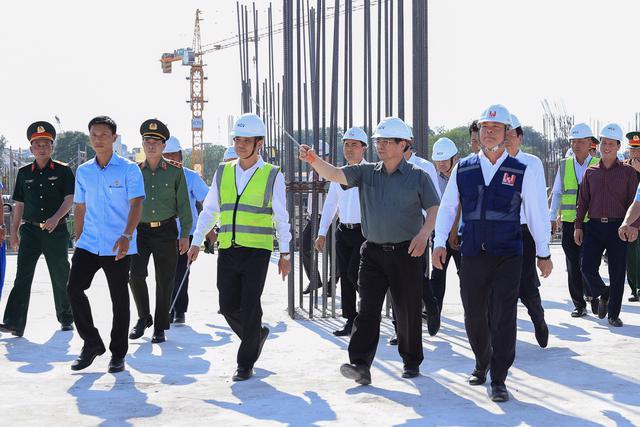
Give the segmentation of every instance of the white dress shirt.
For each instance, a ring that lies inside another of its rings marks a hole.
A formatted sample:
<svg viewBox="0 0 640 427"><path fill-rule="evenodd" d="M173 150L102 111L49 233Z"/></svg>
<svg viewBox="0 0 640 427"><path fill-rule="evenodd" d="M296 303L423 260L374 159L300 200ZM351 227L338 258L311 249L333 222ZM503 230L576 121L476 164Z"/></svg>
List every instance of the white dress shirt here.
<svg viewBox="0 0 640 427"><path fill-rule="evenodd" d="M544 205L548 210L547 202L546 187L546 183L542 161L536 156L519 150L515 157L518 160L527 166L527 170L531 169L532 180L536 183L535 185L538 190L535 193L537 199L537 204ZM521 206L521 224L528 224L527 217L523 206ZM550 223L547 223L549 229L547 233L551 233Z"/></svg>
<svg viewBox="0 0 640 427"><path fill-rule="evenodd" d="M320 222L318 236L326 236L327 232L337 212L341 223L352 224L360 224L361 220L360 201L358 187L353 187L345 191L340 184L333 182L330 185L329 191L325 201ZM360 164L366 163L363 159Z"/></svg>
<svg viewBox="0 0 640 427"><path fill-rule="evenodd" d="M431 179L433 185L439 197L443 197L438 184L438 175L435 166L429 161L418 156L413 152L411 156L407 162L416 166L425 172Z"/></svg>
<svg viewBox="0 0 640 427"><path fill-rule="evenodd" d="M291 236L289 220L289 215L286 206L286 189L283 175L280 171L275 178L272 200L273 217L276 227L280 252L288 253ZM203 243L206 234L212 229L218 218L220 211L218 190L216 185L217 171L214 175L209 191L203 203L203 209L199 215L196 228L194 232L192 245L199 246ZM243 170L239 163L239 161L236 165L235 175L237 191L242 193L256 169L264 167L265 163L260 156L257 162L247 170Z"/></svg>
<svg viewBox="0 0 640 427"><path fill-rule="evenodd" d="M536 255L542 257L549 256L550 223L547 219L547 208L546 196L543 201L540 196L540 189L535 179L535 172L528 167L524 174L522 186L522 207L524 214L528 221L528 226L536 245ZM454 222L459 204L459 194L457 182L457 172L459 164L457 164L453 170L441 202L436 221L434 247L446 247L446 242ZM485 186L489 186L493 177L508 155L506 149L496 163L492 164L482 151L478 154L480 158L480 164Z"/></svg>
<svg viewBox="0 0 640 427"><path fill-rule="evenodd" d="M306 200L306 212L308 216L312 215L312 207L313 200L312 193L307 193ZM318 208L317 213L320 214L323 212L323 207L324 203L325 195L324 193L319 193L317 198L318 202ZM308 174L307 178L308 182L313 182L314 171L311 169ZM324 178L321 177L316 174L316 181L325 182Z"/></svg>
<svg viewBox="0 0 640 427"><path fill-rule="evenodd" d="M562 194L562 184L560 174L560 168L559 166L556 174L552 191L552 198L551 205L549 212L550 221L555 221L557 217L559 207ZM580 185L593 156L588 155L583 163L583 164L578 163L577 159L573 156L574 168L578 184Z"/></svg>

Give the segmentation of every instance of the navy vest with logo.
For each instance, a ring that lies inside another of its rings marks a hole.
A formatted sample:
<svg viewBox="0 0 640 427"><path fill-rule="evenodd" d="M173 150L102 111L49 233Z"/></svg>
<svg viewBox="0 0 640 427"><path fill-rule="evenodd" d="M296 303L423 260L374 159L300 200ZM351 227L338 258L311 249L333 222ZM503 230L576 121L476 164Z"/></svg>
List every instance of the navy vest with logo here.
<svg viewBox="0 0 640 427"><path fill-rule="evenodd" d="M510 156L505 159L490 182L489 186L485 185L480 163L479 155L470 155L459 162L457 173L457 184L460 196L462 211L461 217L463 221L461 252L463 256L473 256L483 254L494 256L503 256L522 255L523 251L522 235L520 223L521 195L523 179L526 166L518 160Z"/></svg>

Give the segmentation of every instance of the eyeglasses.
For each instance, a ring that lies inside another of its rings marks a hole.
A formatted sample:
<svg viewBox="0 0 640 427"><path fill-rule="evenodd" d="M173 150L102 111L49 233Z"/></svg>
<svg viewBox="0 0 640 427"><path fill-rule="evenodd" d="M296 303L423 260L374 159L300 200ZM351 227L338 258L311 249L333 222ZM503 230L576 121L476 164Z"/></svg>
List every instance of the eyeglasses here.
<svg viewBox="0 0 640 427"><path fill-rule="evenodd" d="M392 138L378 138L373 140L376 145L382 146L386 146L392 142L396 143L397 145L400 141L400 139Z"/></svg>

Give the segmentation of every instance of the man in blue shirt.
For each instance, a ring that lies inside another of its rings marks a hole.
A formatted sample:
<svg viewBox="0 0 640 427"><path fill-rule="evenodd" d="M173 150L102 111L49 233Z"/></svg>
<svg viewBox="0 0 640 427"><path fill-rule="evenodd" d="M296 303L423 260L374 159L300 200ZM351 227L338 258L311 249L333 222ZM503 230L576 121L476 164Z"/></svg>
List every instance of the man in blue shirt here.
<svg viewBox="0 0 640 427"><path fill-rule="evenodd" d="M128 347L127 337L130 315L128 284L131 255L137 253L135 234L142 211L142 202L145 196L142 173L136 164L114 153L113 146L116 139L116 124L110 117L100 116L89 121L90 142L97 156L78 167L76 174L74 224L76 243L68 286L68 291L77 329L85 344L80 355L70 368L75 371L88 367L97 356L105 353L105 346L93 322L90 305L85 292L90 286L95 273L100 269L105 272L112 302L113 318L110 348L112 354L108 372L121 372L124 368L124 360Z"/></svg>
<svg viewBox="0 0 640 427"><path fill-rule="evenodd" d="M189 237L189 244L193 239L193 234L195 230L199 212L209 189L207 185L197 172L182 166L183 159L182 150L179 140L172 135L167 141L162 155L167 159L181 166L186 179L187 188L193 221ZM187 253L179 255L175 278L175 285L172 294L172 301L176 301L171 313L170 318L172 322L181 324L185 323L185 315L188 305L188 293L189 275L187 271ZM183 284L182 281L186 273L187 275ZM201 205L199 210L197 204ZM178 226L180 221L176 220Z"/></svg>

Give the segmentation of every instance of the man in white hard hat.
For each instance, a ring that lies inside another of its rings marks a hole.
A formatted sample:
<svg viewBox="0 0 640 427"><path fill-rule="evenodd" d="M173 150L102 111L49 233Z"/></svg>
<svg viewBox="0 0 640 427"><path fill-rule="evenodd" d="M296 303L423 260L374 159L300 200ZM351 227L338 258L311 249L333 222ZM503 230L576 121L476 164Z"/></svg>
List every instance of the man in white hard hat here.
<svg viewBox="0 0 640 427"><path fill-rule="evenodd" d="M522 206L536 244L536 254L542 275L546 277L551 273L552 265L549 248L549 239L546 201L540 203L536 195L536 183L529 168L517 159L510 157L505 149L507 133L511 127L510 113L503 105L495 104L486 109L479 120L481 152L462 159L454 168L441 203L436 225L433 256L435 268L442 268L446 257L446 242L454 223L459 205L463 222L461 247L462 261L460 276L461 295L465 314L465 328L477 363L469 379L470 386L485 384L487 371L491 371L491 400L504 403L509 397L505 382L508 371L515 359L518 288L521 273L523 247L520 220Z"/></svg>
<svg viewBox="0 0 640 427"><path fill-rule="evenodd" d="M263 145L266 132L264 123L259 116L249 113L239 117L233 128L234 146L239 159L220 165L214 175L211 187L205 199L194 234L192 245L188 253L190 263L195 261L206 234L211 230L219 217L220 230L218 235L219 249L217 268L217 285L219 292L220 310L233 330L240 337L241 342L237 357L237 369L232 377L232 381L245 381L253 375L253 367L261 352L269 332L267 327L262 326L262 310L260 300L262 294L273 249L273 226L277 229L280 254L278 270L284 280L291 270L289 247L291 236L289 217L286 207L286 192L284 178L279 168L263 161L259 153Z"/></svg>
<svg viewBox="0 0 640 427"><path fill-rule="evenodd" d="M318 234L315 243L316 250L323 251L332 221L337 213L340 221L335 233L336 243L336 256L340 273L342 317L346 319L344 327L332 333L337 336L347 336L351 334L354 320L357 314L356 307L356 293L358 281L358 269L360 262L360 248L365 240L361 230L361 218L359 194L358 188L343 189L338 183L332 182L324 204ZM353 127L343 134L343 153L348 165L356 165L364 163L364 154L368 145L368 138L366 133L358 127Z"/></svg>
<svg viewBox="0 0 640 427"><path fill-rule="evenodd" d="M549 330L544 317L544 311L539 290L540 282L536 270L536 244L529 230L526 214L522 208L520 218L521 223L523 244L522 270L520 279L519 296L520 300L525 306L534 326L536 339L540 347L544 348L548 345ZM537 157L521 150L524 136L523 130L519 120L515 115L511 114L512 127L507 134L506 148L509 155L522 162L532 174L536 189L535 195L538 199L538 204L547 207L546 183L542 161ZM551 233L550 223L544 222L547 229L547 234Z"/></svg>
<svg viewBox="0 0 640 427"><path fill-rule="evenodd" d="M571 313L572 317L581 317L587 314L586 303L584 295L591 295L582 275L580 267L582 258L582 250L575 242L573 238L576 213L577 196L584 174L588 167L597 164L599 160L589 154L590 145L595 140L591 128L585 123L577 123L571 128L568 138L570 142L572 154L561 160L556 175L552 191L552 197L550 211L551 226L554 231L560 226L562 231L562 247L565 254L567 269L567 280L570 295L575 308ZM594 299L592 303L593 313L597 313L598 300Z"/></svg>
<svg viewBox="0 0 640 427"><path fill-rule="evenodd" d="M187 271L187 253L179 254L176 270L175 285L172 294L172 301L175 301L175 305L170 315L170 320L174 323L181 324L185 323L185 314L187 311L189 299L188 294L189 275ZM193 220L189 236L189 242L193 241L193 233L195 230L199 211L198 204L202 204L208 192L209 187L196 171L182 167L186 180L187 190L189 198ZM182 148L179 141L175 136L171 136L167 141L163 153L164 157L178 166L182 166L183 160ZM180 223L176 220L179 232L180 232Z"/></svg>
<svg viewBox="0 0 640 427"><path fill-rule="evenodd" d="M373 137L380 162L373 164L365 163L337 168L320 159L312 148L302 144L299 154L300 159L310 164L318 174L328 180L350 187L358 187L361 207L362 231L367 241L363 244L358 280L360 295L360 309L356 318L349 346L350 363L341 366L341 374L361 384L369 384L371 380L370 368L376 352L380 331L381 311L387 290L391 292L394 310L397 319L398 349L404 363L403 378L412 378L419 375L419 366L423 359L421 314L424 265L423 257L433 226L439 199L433 184L426 174L406 161L403 154L411 138L410 130L400 118L390 117L380 122ZM427 212L426 223L423 218L423 209Z"/></svg>
<svg viewBox="0 0 640 427"><path fill-rule="evenodd" d="M587 169L579 193L576 211L574 238L577 245L582 246L583 253L581 271L594 297L599 297L598 316L601 320L608 315L608 323L614 327L622 327L623 323L619 316L621 308L625 280L627 240L619 238L618 229L621 227L627 211L635 199L638 182L635 169L628 164L620 161L617 157L623 135L622 130L619 125L612 123L604 126L600 133L600 144L601 160L595 165ZM609 288L605 285L599 273L600 261L605 250L608 254ZM584 222L587 211L590 218L588 222ZM640 221L636 221L632 226L637 227Z"/></svg>
<svg viewBox="0 0 640 427"><path fill-rule="evenodd" d="M457 272L459 272L461 261L459 242L459 218L457 218L450 232L446 243L447 255L442 269L434 268L431 271L431 277L427 282L429 288L424 290L425 305L427 308L427 320L429 332L432 336L436 335L440 326L440 319L446 287L446 271L450 261L453 257ZM445 190L453 169L458 160L458 150L454 142L448 138L440 138L435 143L432 150L432 158L438 173L438 185L442 195ZM425 301L430 297L433 301Z"/></svg>
<svg viewBox="0 0 640 427"><path fill-rule="evenodd" d="M226 162L237 159L238 157L234 146L229 146L225 151L223 157L223 162Z"/></svg>
<svg viewBox="0 0 640 427"><path fill-rule="evenodd" d="M314 271L313 261L314 239L315 231L313 226L314 218L314 202L318 204L315 214L316 228L322 220L322 216L325 194L320 192L317 196L317 199L313 197L313 194L309 193L306 198L306 215L307 219L302 234L302 262L305 273L310 282L308 286L304 289L303 294L308 294L313 290L312 271ZM330 155L330 145L322 140L318 140L319 153L324 161L329 161ZM308 182L319 181L324 181L311 169L308 174ZM316 288L322 288L323 284L319 272L319 265L316 270ZM332 246L331 233L331 228L327 230L328 236L328 247ZM329 285L331 281L330 279L327 288L327 295L331 297L331 288ZM330 257L330 250L326 255Z"/></svg>

